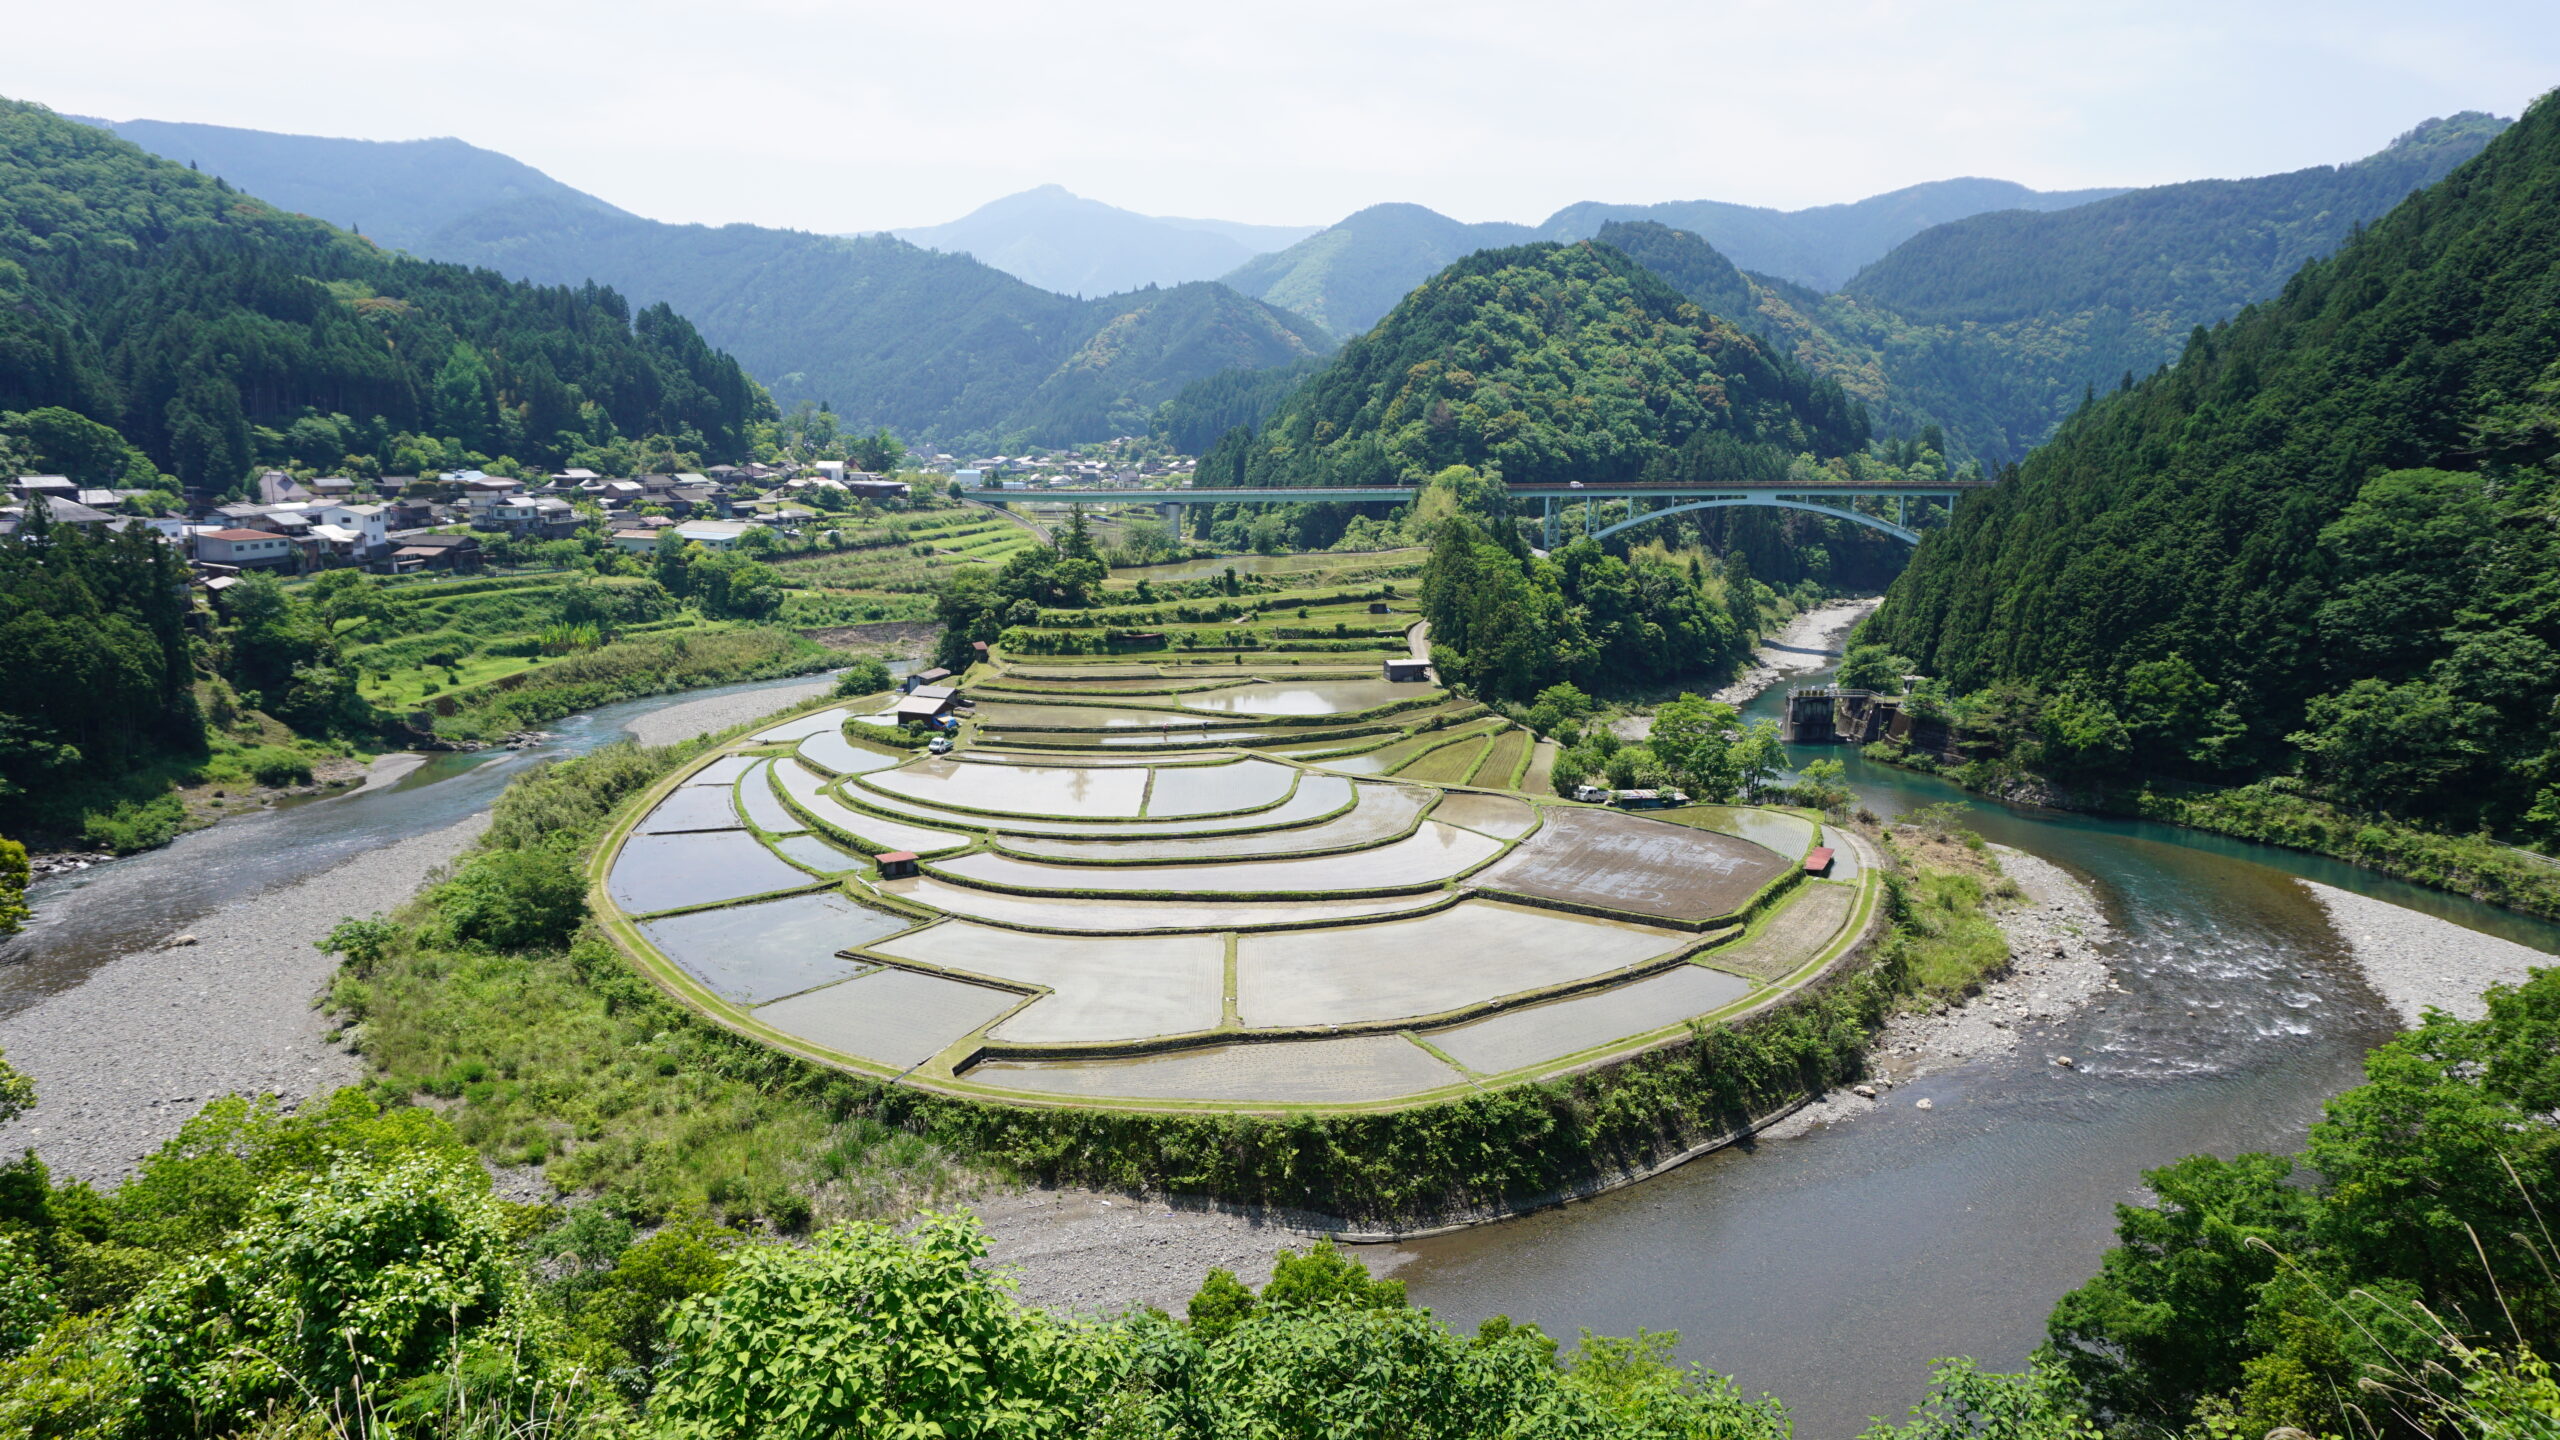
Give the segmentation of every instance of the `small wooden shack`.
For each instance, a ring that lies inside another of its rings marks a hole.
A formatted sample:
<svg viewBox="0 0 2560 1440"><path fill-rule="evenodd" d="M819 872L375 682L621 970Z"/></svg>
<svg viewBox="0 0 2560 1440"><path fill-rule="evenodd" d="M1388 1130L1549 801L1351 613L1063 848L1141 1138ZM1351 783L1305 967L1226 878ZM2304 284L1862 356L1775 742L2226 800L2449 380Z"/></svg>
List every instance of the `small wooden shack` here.
<svg viewBox="0 0 2560 1440"><path fill-rule="evenodd" d="M1816 847L1808 851L1803 862L1803 869L1807 874L1815 876L1828 876L1836 855L1831 847Z"/></svg>
<svg viewBox="0 0 2560 1440"><path fill-rule="evenodd" d="M916 876L919 872L919 860L916 853L902 850L883 853L876 858L879 876L884 879L906 878Z"/></svg>
<svg viewBox="0 0 2560 1440"><path fill-rule="evenodd" d="M1384 661L1384 679L1394 682L1428 682L1430 675L1428 662L1420 659L1401 658Z"/></svg>

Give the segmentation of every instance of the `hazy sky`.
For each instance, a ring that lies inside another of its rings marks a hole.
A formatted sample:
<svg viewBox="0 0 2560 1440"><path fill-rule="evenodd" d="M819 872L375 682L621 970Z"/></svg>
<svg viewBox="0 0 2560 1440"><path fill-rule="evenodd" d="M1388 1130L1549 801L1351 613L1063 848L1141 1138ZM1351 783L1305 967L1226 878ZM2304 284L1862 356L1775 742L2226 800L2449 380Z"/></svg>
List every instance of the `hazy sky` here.
<svg viewBox="0 0 2560 1440"><path fill-rule="evenodd" d="M515 156L572 185L653 218L849 231L941 222L999 195L1047 182L1146 212L1317 225L1379 200L1412 200L1463 218L1532 221L1573 200L1725 199L1795 208L1968 173L2057 188L2266 173L2363 155L2425 116L2471 108L2511 115L2560 78L2560 16L2549 1L1988 0L1978 3L1577 0L1077 0L834 0L441 0L422 6L312 0L7 0L0 93L73 112L379 139L450 135Z"/></svg>

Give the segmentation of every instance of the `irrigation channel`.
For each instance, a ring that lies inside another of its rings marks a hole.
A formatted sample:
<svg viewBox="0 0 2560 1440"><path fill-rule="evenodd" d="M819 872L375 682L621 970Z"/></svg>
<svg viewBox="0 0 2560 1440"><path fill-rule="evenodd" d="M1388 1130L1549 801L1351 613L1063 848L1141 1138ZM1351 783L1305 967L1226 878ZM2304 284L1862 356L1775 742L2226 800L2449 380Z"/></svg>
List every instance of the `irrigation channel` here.
<svg viewBox="0 0 2560 1440"><path fill-rule="evenodd" d="M1414 1257L1396 1271L1414 1301L1465 1327L1499 1312L1563 1335L1677 1329L1683 1357L1735 1376L1746 1392L1782 1395L1804 1437L1845 1437L1921 1398L1931 1360L1965 1353L2006 1369L2024 1363L2057 1296L2088 1279L2112 1236L2114 1204L2141 1199L2140 1172L2186 1154L2294 1150L2327 1097L2359 1080L2363 1052L2392 1034L2392 1021L2297 875L2391 902L2546 951L2560 951L2560 928L2309 855L2159 825L2022 809L1979 800L1938 779L1869 763L1843 747L1794 751L1797 764L1828 754L1844 760L1861 802L1886 817L1947 800L1973 801L1970 824L1990 839L2059 863L2093 884L2122 936L2111 962L2122 989L2001 1058L1938 1073L1887 1092L1888 1103L1844 1125L1728 1151L1587 1203L1407 1246ZM1746 706L1747 716L1776 718L1784 685Z"/></svg>
<svg viewBox="0 0 2560 1440"><path fill-rule="evenodd" d="M811 677L792 677L625 701L549 722L550 738L525 749L438 753L390 786L359 793L304 798L181 836L171 845L41 883L34 893L37 916L21 934L0 944L0 1017L77 985L100 965L157 942L220 907L285 886L377 847L454 824L488 807L509 782L539 760L581 754L624 737L626 725L668 707L736 694L807 685ZM346 909L354 915L388 907L379 897L349 896Z"/></svg>

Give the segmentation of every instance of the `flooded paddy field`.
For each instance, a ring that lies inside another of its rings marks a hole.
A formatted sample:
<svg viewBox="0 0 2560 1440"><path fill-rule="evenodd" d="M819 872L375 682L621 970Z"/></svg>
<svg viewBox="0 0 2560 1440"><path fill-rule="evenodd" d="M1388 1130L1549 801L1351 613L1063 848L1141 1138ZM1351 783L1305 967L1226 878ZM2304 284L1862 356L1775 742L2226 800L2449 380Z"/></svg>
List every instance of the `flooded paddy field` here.
<svg viewBox="0 0 2560 1440"><path fill-rule="evenodd" d="M1367 782L1355 786L1353 808L1333 819L1286 829L1250 831L1236 834L1148 839L1056 839L1005 834L999 842L1006 851L1035 858L1084 863L1113 863L1139 860L1196 861L1311 853L1373 845L1409 834L1436 793L1419 787ZM1323 784L1333 777L1308 776L1301 785Z"/></svg>
<svg viewBox="0 0 2560 1440"><path fill-rule="evenodd" d="M1239 1021L1249 1027L1310 1027L1430 1016L1588 978L1679 952L1696 942L1696 935L1472 899L1427 916L1324 930L1245 935L1235 941Z"/></svg>
<svg viewBox="0 0 2560 1440"><path fill-rule="evenodd" d="M1050 864L984 852L937 864L936 872L961 880L1026 891L1180 894L1186 892L1214 894L1356 892L1434 884L1462 875L1499 853L1500 843L1491 838L1426 820L1414 835L1373 849L1350 854L1215 862L1176 866L1082 866Z"/></svg>
<svg viewBox="0 0 2560 1440"><path fill-rule="evenodd" d="M1698 931L1786 873L1817 832L1810 821L1748 809L1701 809L1673 825L1505 789L1534 753L1531 735L1471 705L1383 716L1368 764L1402 774L1368 780L1267 752L1203 751L1200 737L1111 727L1122 706L1029 706L1015 713L1082 720L1088 739L1148 741L1149 752L1099 756L981 743L989 731L963 725L958 754L910 759L843 734L843 707L765 730L791 757L727 754L663 790L606 862L607 896L633 923L616 937L700 986L680 992L849 1068L928 1087L1063 1102L1253 1107L1371 1105L1461 1093L1487 1074L1523 1074L1657 1042L1696 1017L1801 981L1858 915L1864 879L1803 885L1750 933ZM1206 673L1232 712L1317 717L1425 692L1364 677L1312 680ZM888 874L868 851L923 854L922 873ZM1124 668L1115 684L1162 683Z"/></svg>
<svg viewBox="0 0 2560 1440"><path fill-rule="evenodd" d="M1401 701L1442 693L1428 687L1405 682L1369 679L1334 681L1287 681L1178 696L1182 708L1256 715L1305 716L1356 713Z"/></svg>

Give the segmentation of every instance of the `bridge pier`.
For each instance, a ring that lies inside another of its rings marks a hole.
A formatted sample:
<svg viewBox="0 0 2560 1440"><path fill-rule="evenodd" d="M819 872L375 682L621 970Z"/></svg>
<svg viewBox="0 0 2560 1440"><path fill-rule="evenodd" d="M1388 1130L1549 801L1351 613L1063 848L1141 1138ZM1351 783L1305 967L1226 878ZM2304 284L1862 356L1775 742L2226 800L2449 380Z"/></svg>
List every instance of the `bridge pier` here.
<svg viewBox="0 0 2560 1440"><path fill-rule="evenodd" d="M1560 520L1555 496L1544 496L1544 511L1543 522L1544 548L1551 552L1558 547L1560 536Z"/></svg>

